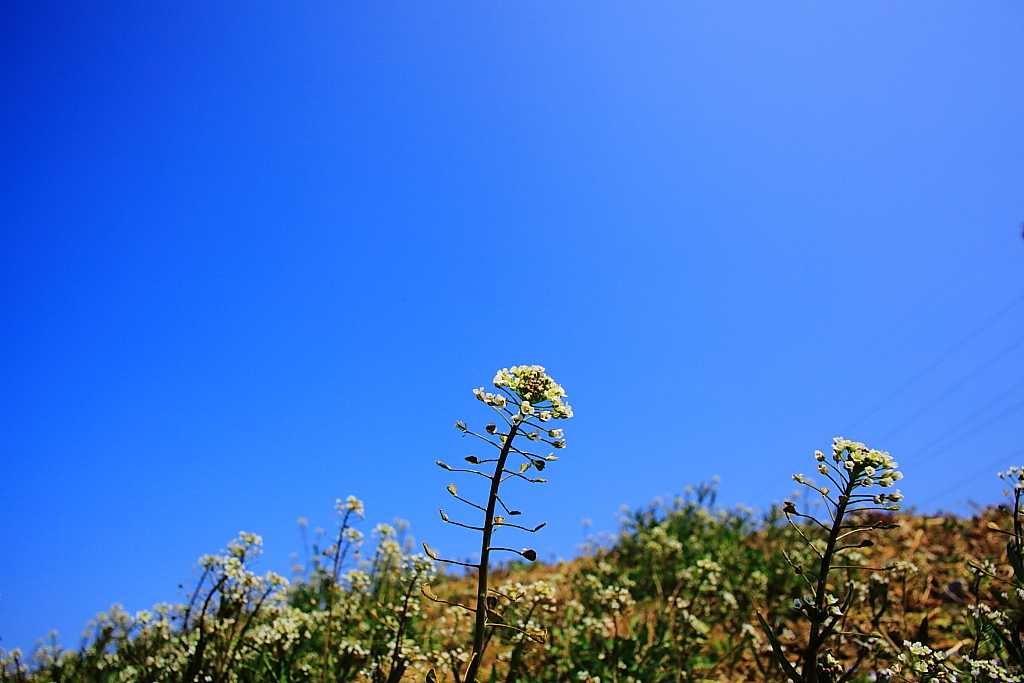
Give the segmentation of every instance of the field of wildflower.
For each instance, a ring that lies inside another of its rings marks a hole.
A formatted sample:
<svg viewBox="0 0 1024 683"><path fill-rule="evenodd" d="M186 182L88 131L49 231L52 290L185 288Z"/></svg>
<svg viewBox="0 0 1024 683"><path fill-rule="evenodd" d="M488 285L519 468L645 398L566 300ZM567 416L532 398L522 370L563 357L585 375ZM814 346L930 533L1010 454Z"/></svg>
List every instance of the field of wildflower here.
<svg viewBox="0 0 1024 683"><path fill-rule="evenodd" d="M487 500L467 500L454 483L447 487L456 507L441 518L480 538L481 552L477 564L442 558L426 544L415 546L404 525L379 524L363 536L364 505L352 495L335 503L336 530L315 537L309 562L288 578L253 571L262 539L244 532L219 554L201 557L187 601L130 614L115 606L89 624L89 635L77 650L42 643L33 654L0 650L0 680L7 682L366 682L643 683L695 681L836 682L845 681L1024 681L1024 470L1013 468L1002 474L1007 486L1007 504L980 510L972 519L922 516L901 510L899 465L886 453L840 438L808 460L816 476L793 475L804 494L759 515L746 507L718 507L713 483L689 488L678 497L626 513L616 537L588 544L578 559L553 566L536 562L536 552L499 539L514 533L526 539L540 528L514 524L519 514L500 488L507 481L542 484L567 440L555 421L573 417L563 389L537 365L500 370L493 382L497 391L474 390L494 417L479 433L460 420L455 426L463 436L487 440L494 448L494 459L467 458L459 466L437 462L454 476L486 478L490 487Z"/></svg>

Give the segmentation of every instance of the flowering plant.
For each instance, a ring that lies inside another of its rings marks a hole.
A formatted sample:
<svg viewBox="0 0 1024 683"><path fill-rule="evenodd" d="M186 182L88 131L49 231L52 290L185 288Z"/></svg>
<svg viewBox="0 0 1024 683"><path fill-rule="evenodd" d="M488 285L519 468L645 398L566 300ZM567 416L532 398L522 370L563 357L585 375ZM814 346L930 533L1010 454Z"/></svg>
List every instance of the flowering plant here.
<svg viewBox="0 0 1024 683"><path fill-rule="evenodd" d="M483 387L473 390L476 397L494 410L504 423L500 426L492 421L485 426L485 435L471 431L463 421L454 424L463 434L480 438L498 451L497 457L485 459L469 456L464 459L472 466L494 463L494 470L489 475L475 468L455 468L436 460L437 465L448 471L469 473L489 479L489 492L485 505L480 505L460 496L456 484L449 484L446 489L457 500L484 513L481 526L455 522L441 508L440 513L443 522L481 532L480 563L474 564L442 559L424 543L424 549L432 559L473 569L478 573L475 608L442 600L425 583L421 590L428 599L460 607L474 614L474 632L469 664L462 683L475 683L486 643L485 637L489 627L500 627L516 631L537 642L545 642L546 631L525 629L505 623L500 613L502 602L514 602L519 598L488 588L490 551L512 552L529 561L536 561L536 551L528 548L520 550L492 545L493 533L505 527L534 533L545 526L544 522L531 527L510 523L506 518L521 515L520 511L509 508L499 495L501 484L512 478L532 483L543 483L547 479L527 476L529 470L543 471L550 462L558 459L551 453L544 457L513 445L519 435L530 441L546 443L558 450L566 446L563 431L539 424L574 416L564 389L547 374L544 367L522 365L498 371L492 382L498 393L486 392ZM515 455L523 460L516 469L508 469L508 459ZM432 668L427 676L428 683L437 680ZM499 505L504 514L495 514Z"/></svg>
<svg viewBox="0 0 1024 683"><path fill-rule="evenodd" d="M848 584L844 595L835 595L829 588L829 574L832 569L868 569L884 571L890 568L868 568L851 564L835 564L843 552L873 546L871 539L851 542L856 535L893 526L879 521L872 521L863 514L874 511L898 511L903 497L898 489L889 491L902 476L896 463L888 453L868 448L863 444L838 437L833 440L831 458L816 450L817 470L837 488L835 492L829 487L817 485L802 474L792 475L795 481L819 494L828 512L828 520L822 521L809 514L798 512L793 501L786 501L783 510L787 518L816 556L816 567L805 567L790 560L791 566L806 583L811 592L793 601L793 608L810 622L808 644L802 654L799 671L786 657L781 644L760 612L758 618L772 645L775 658L792 683L815 683L840 677L837 660L827 651L821 654L827 640L835 634L857 592ZM806 520L826 533L828 538L823 545L808 538L793 518ZM860 638L870 639L872 634L856 634Z"/></svg>

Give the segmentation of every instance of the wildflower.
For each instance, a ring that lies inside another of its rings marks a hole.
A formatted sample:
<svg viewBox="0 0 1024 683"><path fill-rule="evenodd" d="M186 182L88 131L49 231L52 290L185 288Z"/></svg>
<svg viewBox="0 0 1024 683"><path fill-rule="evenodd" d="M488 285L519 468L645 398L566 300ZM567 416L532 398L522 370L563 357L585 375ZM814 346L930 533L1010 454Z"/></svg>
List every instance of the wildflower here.
<svg viewBox="0 0 1024 683"><path fill-rule="evenodd" d="M358 499L353 495L349 495L346 499L344 506L345 510L355 513L361 519L365 517L364 506L363 502Z"/></svg>
<svg viewBox="0 0 1024 683"><path fill-rule="evenodd" d="M523 365L507 369L503 369L497 372L493 381L494 385L499 388L507 388L517 395L525 402L534 403L551 402L566 395L563 388L545 373L545 368L539 365L529 366Z"/></svg>
<svg viewBox="0 0 1024 683"><path fill-rule="evenodd" d="M573 417L573 412L571 408L568 404L556 399L553 402L553 409L552 414L555 419L562 418L569 418Z"/></svg>

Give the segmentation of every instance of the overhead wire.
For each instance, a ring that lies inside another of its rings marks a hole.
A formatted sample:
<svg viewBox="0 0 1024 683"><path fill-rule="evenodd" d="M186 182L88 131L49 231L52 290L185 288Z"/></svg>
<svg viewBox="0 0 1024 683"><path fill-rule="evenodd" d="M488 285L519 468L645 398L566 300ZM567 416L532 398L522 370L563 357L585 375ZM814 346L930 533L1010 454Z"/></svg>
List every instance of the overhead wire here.
<svg viewBox="0 0 1024 683"><path fill-rule="evenodd" d="M975 480L987 472L990 472L1003 463L1019 457L1024 454L1024 447L1007 456L1003 456L978 469L972 474L965 478L960 478L953 484L921 501L919 505L924 505L942 497L965 484Z"/></svg>
<svg viewBox="0 0 1024 683"><path fill-rule="evenodd" d="M961 442L985 428L1024 407L1024 399L996 416L970 430L945 444L946 448ZM928 453L920 452L906 462L909 463L920 461Z"/></svg>
<svg viewBox="0 0 1024 683"><path fill-rule="evenodd" d="M965 426L1013 393L1024 385L1024 377L1008 389L948 429L921 448L919 453L927 453L933 448L941 444L949 445L959 442L977 431L973 430L950 441L950 437L955 435ZM991 421L983 425L979 425L978 429L991 423ZM1021 403L1014 407L1019 408Z"/></svg>
<svg viewBox="0 0 1024 683"><path fill-rule="evenodd" d="M852 423L851 427L857 426L876 413L927 375L997 321L1024 301L1024 293L1011 301L906 381L884 397ZM940 444L946 448L961 442L1024 407L1024 399L963 433L956 435L959 430L1002 401L1024 384L1022 380L957 423L908 460L904 458L904 465L919 461L928 455L930 450ZM880 440L888 439L912 423L1023 343L1024 336L1018 338L963 377L933 400L885 434ZM921 505L927 504L972 481L1006 461L1024 455L1024 447L1007 456L1003 456L976 470L966 478L958 477L955 483L921 501Z"/></svg>
<svg viewBox="0 0 1024 683"><path fill-rule="evenodd" d="M1024 343L1024 334L970 372L926 405L885 434L879 437L879 441L884 441L894 436L966 384L986 370L999 360Z"/></svg>
<svg viewBox="0 0 1024 683"><path fill-rule="evenodd" d="M848 426L847 433L861 424L896 397L904 392L933 370L1003 316L1024 301L1024 293L1017 297L973 330L933 361L883 398Z"/></svg>

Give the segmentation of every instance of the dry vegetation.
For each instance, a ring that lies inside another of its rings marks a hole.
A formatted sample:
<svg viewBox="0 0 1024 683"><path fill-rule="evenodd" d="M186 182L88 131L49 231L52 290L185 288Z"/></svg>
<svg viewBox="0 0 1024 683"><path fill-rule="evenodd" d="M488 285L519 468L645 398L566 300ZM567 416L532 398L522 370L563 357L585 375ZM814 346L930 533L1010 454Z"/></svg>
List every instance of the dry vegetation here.
<svg viewBox="0 0 1024 683"><path fill-rule="evenodd" d="M795 663L806 643L807 627L791 604L806 590L790 564L809 559L780 509L759 517L745 509L715 509L713 488L703 485L690 497L661 503L627 514L616 543L591 547L584 556L559 566L516 563L492 573L501 620L527 631L548 631L542 644L513 629L491 628L481 678L494 681L784 681L755 613L763 613ZM3 681L422 681L431 667L446 681L465 666L473 615L461 608L427 600L418 593L424 580L441 599L467 601L474 593L474 576L434 576L430 559L410 553L412 544L390 525L378 525L373 552L358 554L359 536L347 525L316 549L315 560L287 585L272 575L259 577L250 570L259 539L246 535L221 555L204 558L190 603L129 615L115 608L92 624L92 636L78 651L42 646L28 662L19 652L4 652ZM875 533L875 545L846 555L854 569L835 570L835 589L856 592L831 651L852 680L875 680L902 655L911 664L891 680L1001 680L981 670L973 677L962 656L997 661L1007 677L1015 664L995 624L978 617L988 610L1020 615L1007 548L1013 513L1007 507L986 509L971 519L903 514L871 520L895 524ZM936 653L948 653L943 670L932 671ZM915 656L903 641L929 646ZM352 502L338 508L351 516Z"/></svg>

